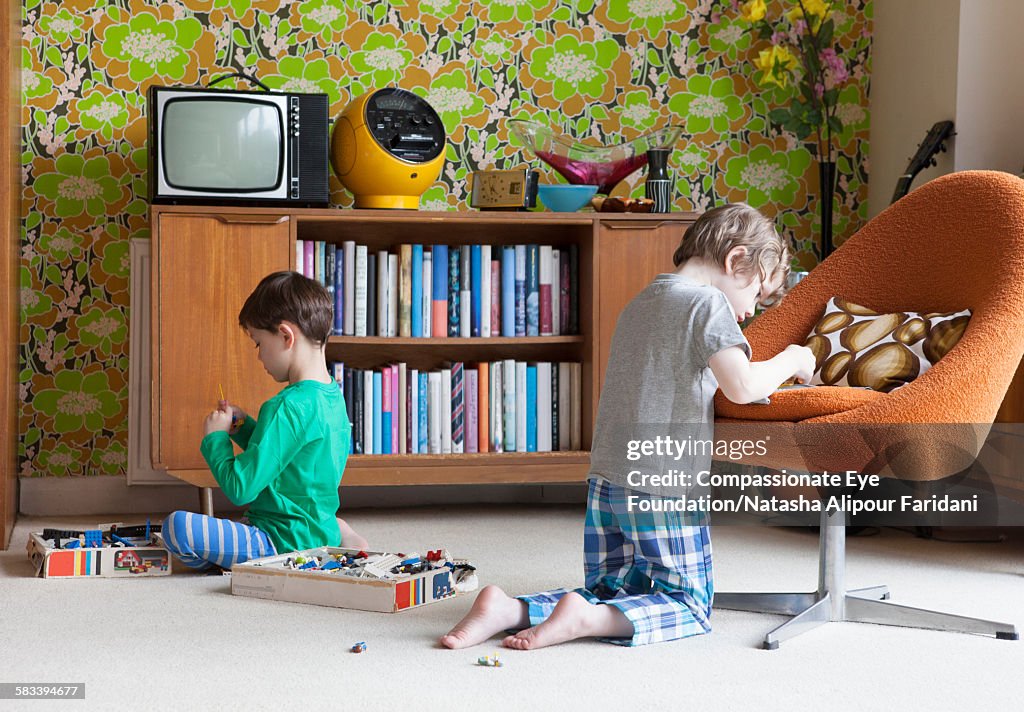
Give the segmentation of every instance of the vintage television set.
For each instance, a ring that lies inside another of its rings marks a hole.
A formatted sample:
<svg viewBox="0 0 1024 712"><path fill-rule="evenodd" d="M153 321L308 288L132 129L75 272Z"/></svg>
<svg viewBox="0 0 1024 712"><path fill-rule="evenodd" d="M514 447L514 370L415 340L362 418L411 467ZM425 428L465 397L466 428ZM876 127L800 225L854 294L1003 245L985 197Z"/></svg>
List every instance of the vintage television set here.
<svg viewBox="0 0 1024 712"><path fill-rule="evenodd" d="M193 204L327 206L329 199L328 176L328 96L324 94L150 86L148 93L149 198L151 203Z"/></svg>

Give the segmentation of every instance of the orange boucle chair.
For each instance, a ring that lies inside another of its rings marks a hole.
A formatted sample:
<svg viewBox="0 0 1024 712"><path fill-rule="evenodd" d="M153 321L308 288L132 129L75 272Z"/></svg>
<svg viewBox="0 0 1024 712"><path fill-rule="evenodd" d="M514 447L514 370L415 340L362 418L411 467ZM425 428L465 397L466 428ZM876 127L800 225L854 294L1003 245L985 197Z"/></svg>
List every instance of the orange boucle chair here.
<svg viewBox="0 0 1024 712"><path fill-rule="evenodd" d="M971 309L970 321L958 344L916 380L887 394L835 386L776 392L770 405L735 405L719 394L716 399L716 438L748 437L751 432L770 433L773 446L766 456L745 463L810 472L855 470L914 480L935 480L964 469L977 454L1024 353L1024 181L1004 172L967 171L944 176L925 184L875 217L805 278L778 305L759 316L745 331L756 361L770 358L792 343L803 343L821 316L830 298L837 296L880 312L950 312ZM885 586L846 592L844 585L845 512L822 513L819 590L809 593L715 594L717 607L796 615L765 638L765 648L774 649L784 640L827 621L856 621L987 634L1017 640L1016 626L901 606L889 602ZM878 454L889 449L902 454L898 464Z"/></svg>

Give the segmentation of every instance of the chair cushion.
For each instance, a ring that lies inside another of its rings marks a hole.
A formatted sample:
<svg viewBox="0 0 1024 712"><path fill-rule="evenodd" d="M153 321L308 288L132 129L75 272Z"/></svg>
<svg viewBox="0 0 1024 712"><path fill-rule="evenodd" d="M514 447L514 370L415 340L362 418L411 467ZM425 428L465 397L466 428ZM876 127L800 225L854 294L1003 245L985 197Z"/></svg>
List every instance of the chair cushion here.
<svg viewBox="0 0 1024 712"><path fill-rule="evenodd" d="M924 313L908 312L880 313L834 296L804 344L817 355L816 371L810 383L840 386L861 386L884 392L889 392L917 378L956 345L968 325L970 310L944 313Z"/></svg>
<svg viewBox="0 0 1024 712"><path fill-rule="evenodd" d="M817 386L813 387L780 390L771 395L769 404L737 404L730 401L719 391L715 398L715 417L749 421L775 421L796 422L811 418L845 412L885 397L883 393L869 389L833 386Z"/></svg>

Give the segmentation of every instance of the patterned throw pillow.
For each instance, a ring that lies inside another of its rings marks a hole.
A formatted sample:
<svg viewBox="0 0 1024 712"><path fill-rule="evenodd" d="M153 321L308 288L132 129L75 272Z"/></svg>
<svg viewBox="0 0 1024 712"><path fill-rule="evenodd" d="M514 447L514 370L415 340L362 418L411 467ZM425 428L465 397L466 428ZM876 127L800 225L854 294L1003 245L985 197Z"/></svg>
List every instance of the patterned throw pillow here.
<svg viewBox="0 0 1024 712"><path fill-rule="evenodd" d="M957 344L967 326L970 316L970 310L952 313L926 313L904 312L882 314L839 298L829 300L824 314L804 344L816 354L816 369L811 384L866 387L883 392L889 392L913 380L927 370Z"/></svg>

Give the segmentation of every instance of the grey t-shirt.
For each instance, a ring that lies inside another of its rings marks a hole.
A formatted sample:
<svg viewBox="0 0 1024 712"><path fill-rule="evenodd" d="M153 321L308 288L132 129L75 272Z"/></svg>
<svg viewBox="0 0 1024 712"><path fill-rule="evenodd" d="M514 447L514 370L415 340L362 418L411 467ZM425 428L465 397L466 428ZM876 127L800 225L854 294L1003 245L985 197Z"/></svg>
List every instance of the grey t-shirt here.
<svg viewBox="0 0 1024 712"><path fill-rule="evenodd" d="M626 306L617 321L601 393L591 452L591 476L600 476L613 484L650 494L677 497L691 490L682 479L653 483L649 478L637 484L643 474L670 475L673 470L695 477L697 472L710 469L713 446L713 397L719 385L707 363L716 352L738 345L750 356L750 348L723 293L715 287L701 284L675 274L661 274ZM653 443L646 452L629 444L645 441ZM666 437L675 442L675 446L667 446ZM629 472L640 471L641 475L634 474L630 483ZM631 449L640 457L630 459Z"/></svg>

